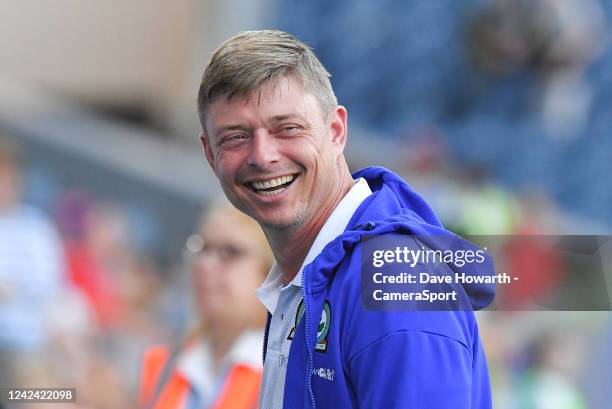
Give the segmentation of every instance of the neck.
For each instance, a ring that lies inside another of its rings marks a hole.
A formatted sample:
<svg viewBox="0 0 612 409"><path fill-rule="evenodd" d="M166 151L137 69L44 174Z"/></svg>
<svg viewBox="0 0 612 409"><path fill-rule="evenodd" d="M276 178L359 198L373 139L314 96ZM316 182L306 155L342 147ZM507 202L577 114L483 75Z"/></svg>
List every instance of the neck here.
<svg viewBox="0 0 612 409"><path fill-rule="evenodd" d="M351 176L349 169L345 163L345 168L339 173L340 177L336 189L327 196L328 200L319 207L314 215L299 225L290 229L280 230L265 229L264 231L270 244L272 250L276 261L283 272L286 284L290 282L294 279L306 257L311 246L325 223L338 204L345 196L355 183Z"/></svg>
<svg viewBox="0 0 612 409"><path fill-rule="evenodd" d="M245 330L245 326L228 326L226 322L218 325L212 324L209 329L210 342L213 358L213 367L218 370L223 360L238 337Z"/></svg>

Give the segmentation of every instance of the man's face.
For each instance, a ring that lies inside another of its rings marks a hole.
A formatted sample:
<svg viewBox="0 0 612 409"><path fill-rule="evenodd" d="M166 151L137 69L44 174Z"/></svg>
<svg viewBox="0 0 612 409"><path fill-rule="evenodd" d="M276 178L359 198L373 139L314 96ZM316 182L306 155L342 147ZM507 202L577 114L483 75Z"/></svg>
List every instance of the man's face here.
<svg viewBox="0 0 612 409"><path fill-rule="evenodd" d="M277 229L297 228L307 223L315 222L332 206L338 183L339 168L346 137L346 110L340 105L330 114L324 116L315 97L306 91L298 78L289 74L276 82L268 82L247 98L236 97L230 100L221 96L210 106L205 127L207 134L200 134L205 154L227 197L235 206L258 221L264 228Z"/></svg>

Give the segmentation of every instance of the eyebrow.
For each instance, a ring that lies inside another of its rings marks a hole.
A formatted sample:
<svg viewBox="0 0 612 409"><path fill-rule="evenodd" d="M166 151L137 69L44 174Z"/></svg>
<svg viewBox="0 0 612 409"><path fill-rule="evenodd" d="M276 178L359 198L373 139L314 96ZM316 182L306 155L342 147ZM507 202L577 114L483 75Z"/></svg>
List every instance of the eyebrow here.
<svg viewBox="0 0 612 409"><path fill-rule="evenodd" d="M275 123L281 122L290 119L298 119L307 122L301 115L293 113L289 113L291 114L277 115L270 118L270 122Z"/></svg>

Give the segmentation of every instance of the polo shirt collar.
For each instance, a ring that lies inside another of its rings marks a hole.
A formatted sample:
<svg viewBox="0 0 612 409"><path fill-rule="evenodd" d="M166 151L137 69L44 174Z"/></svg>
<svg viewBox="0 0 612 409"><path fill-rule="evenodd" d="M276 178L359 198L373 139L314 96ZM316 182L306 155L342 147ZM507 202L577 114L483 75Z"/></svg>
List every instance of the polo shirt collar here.
<svg viewBox="0 0 612 409"><path fill-rule="evenodd" d="M301 288L302 274L304 267L314 260L321 252L326 245L344 232L352 216L359 206L372 192L364 177L357 180L357 181L338 204L329 217L319 232L309 250L297 274L289 284L285 285L284 275L277 263L274 263L268 275L263 283L256 291L257 296L269 312L273 313L276 309L281 291L294 287Z"/></svg>

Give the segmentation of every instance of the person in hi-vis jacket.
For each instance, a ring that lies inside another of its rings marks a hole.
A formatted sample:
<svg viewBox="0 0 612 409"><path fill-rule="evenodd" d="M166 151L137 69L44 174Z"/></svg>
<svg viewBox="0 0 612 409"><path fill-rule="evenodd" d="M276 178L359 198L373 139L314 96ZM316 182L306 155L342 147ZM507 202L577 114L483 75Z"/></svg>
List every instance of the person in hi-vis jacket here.
<svg viewBox="0 0 612 409"><path fill-rule="evenodd" d="M149 348L144 355L141 380L141 407L152 409L253 409L257 407L262 372L261 355L265 313L254 293L271 265L272 255L260 227L250 218L239 212L228 203L216 204L205 216L198 233L191 236L186 244L192 255L192 280L199 321L197 328L188 335L184 341L175 346L162 345Z"/></svg>

